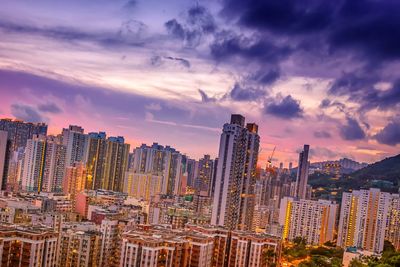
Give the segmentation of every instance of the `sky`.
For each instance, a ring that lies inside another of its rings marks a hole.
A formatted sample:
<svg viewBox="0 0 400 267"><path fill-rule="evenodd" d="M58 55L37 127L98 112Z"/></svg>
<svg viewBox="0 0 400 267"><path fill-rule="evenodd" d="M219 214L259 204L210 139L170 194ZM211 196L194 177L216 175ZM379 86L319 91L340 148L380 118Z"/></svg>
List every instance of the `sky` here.
<svg viewBox="0 0 400 267"><path fill-rule="evenodd" d="M22 1L2 0L0 14L0 117L10 117L35 122L43 121L49 124L49 133L56 134L70 124L83 126L86 132L106 131L109 136L123 136L134 147L155 142L172 146L191 157L199 158L206 153L216 157L222 125L229 121L231 112L243 114L248 122L258 123L261 140L260 161L263 165L276 145L274 162L297 162L299 149L305 144L311 144L311 161L330 160L345 157L364 162L372 162L400 153L400 15L400 2L396 0L345 0L331 1L309 0L204 0L200 1L180 0L78 0L63 1L51 0Z"/></svg>

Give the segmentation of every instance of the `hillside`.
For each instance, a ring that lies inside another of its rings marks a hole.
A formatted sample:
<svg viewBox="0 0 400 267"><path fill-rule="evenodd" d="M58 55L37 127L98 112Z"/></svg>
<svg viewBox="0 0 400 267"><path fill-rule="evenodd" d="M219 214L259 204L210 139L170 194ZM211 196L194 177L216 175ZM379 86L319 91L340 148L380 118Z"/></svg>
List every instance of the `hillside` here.
<svg viewBox="0 0 400 267"><path fill-rule="evenodd" d="M309 183L315 190L314 197L319 198L325 198L335 200L340 199L343 191L356 190L363 188L372 188L370 187L380 188L384 191L394 193L399 191L400 181L400 153L399 155L387 158L381 161L369 165L359 170L349 174L342 174L338 180L331 174L316 172L309 176Z"/></svg>
<svg viewBox="0 0 400 267"><path fill-rule="evenodd" d="M392 157L387 158L381 161L371 164L366 167L352 173L349 176L355 179L360 179L372 182L374 180L388 181L392 183L396 186L400 185L399 184L400 176L400 153L399 155Z"/></svg>

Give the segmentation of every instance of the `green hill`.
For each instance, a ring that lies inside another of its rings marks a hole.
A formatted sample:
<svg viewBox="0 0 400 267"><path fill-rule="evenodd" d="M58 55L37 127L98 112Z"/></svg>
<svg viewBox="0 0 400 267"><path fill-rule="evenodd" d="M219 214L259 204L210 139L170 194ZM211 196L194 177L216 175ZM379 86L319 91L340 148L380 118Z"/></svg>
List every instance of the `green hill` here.
<svg viewBox="0 0 400 267"><path fill-rule="evenodd" d="M395 186L399 187L400 175L400 153L399 155L387 158L381 161L368 165L368 166L350 174L349 176L353 178L353 179L362 180L368 183L379 183L379 181L385 183L384 181L391 183Z"/></svg>
<svg viewBox="0 0 400 267"><path fill-rule="evenodd" d="M310 175L308 183L313 187L314 191L313 196L316 198L323 198L335 200L340 200L342 192L361 189L367 189L373 187L382 189L382 191L395 193L399 191L400 183L400 154L396 156L387 158L381 161L369 165L359 170L349 174L342 174L338 180L334 175L317 172Z"/></svg>

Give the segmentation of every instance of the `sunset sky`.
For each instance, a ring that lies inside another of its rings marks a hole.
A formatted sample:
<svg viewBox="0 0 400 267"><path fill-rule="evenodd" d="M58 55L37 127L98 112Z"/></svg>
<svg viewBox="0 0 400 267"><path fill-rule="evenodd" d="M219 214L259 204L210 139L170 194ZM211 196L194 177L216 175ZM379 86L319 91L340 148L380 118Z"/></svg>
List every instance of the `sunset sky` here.
<svg viewBox="0 0 400 267"><path fill-rule="evenodd" d="M196 159L207 153L217 157L221 126L228 121L231 113L242 113L248 122L255 122L260 125L261 147L261 162L265 161L276 145L275 160L287 163L297 161L299 148L305 143L311 144L311 161L348 157L365 162L372 162L400 153L400 1L356 0L327 1L315 0L205 0L201 1L179 0L138 0L134 1L104 0L57 1L53 0L20 1L2 0L0 11L0 116L16 118L34 122L44 121L49 124L49 132L55 135L70 124L81 125L87 131L106 131L109 136L123 135L133 147L154 142L172 146Z"/></svg>

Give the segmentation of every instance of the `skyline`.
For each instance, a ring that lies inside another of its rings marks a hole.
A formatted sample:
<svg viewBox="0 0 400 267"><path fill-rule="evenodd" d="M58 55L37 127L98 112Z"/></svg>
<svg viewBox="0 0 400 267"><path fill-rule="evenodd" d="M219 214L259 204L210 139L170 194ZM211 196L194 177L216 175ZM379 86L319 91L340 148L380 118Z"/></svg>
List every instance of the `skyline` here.
<svg viewBox="0 0 400 267"><path fill-rule="evenodd" d="M171 1L167 3L155 1L102 1L94 3L73 1L58 5L51 1L20 2L8 1L0 12L0 92L0 117L13 117L34 122L43 121L49 124L49 134L57 134L70 124L83 126L86 132L104 131L113 136L121 135L134 147L155 142L171 146L197 159L206 154L217 156L220 129L231 113L239 113L260 126L261 146L260 162L264 163L276 145L275 157L286 164L297 161L297 155L303 144L311 144L311 159L335 159L346 157L370 163L398 153L400 141L400 127L399 114L400 92L399 79L396 73L400 56L398 52L400 20L395 13L400 4L393 1L341 1L339 5L321 4L316 1L307 1L309 12L292 1L285 1L279 4L268 1L243 3L239 1ZM263 12L272 10L279 15L270 17L257 16L257 9ZM357 35L356 31L365 32L368 28L371 34ZM291 16L280 16L288 11Z"/></svg>

